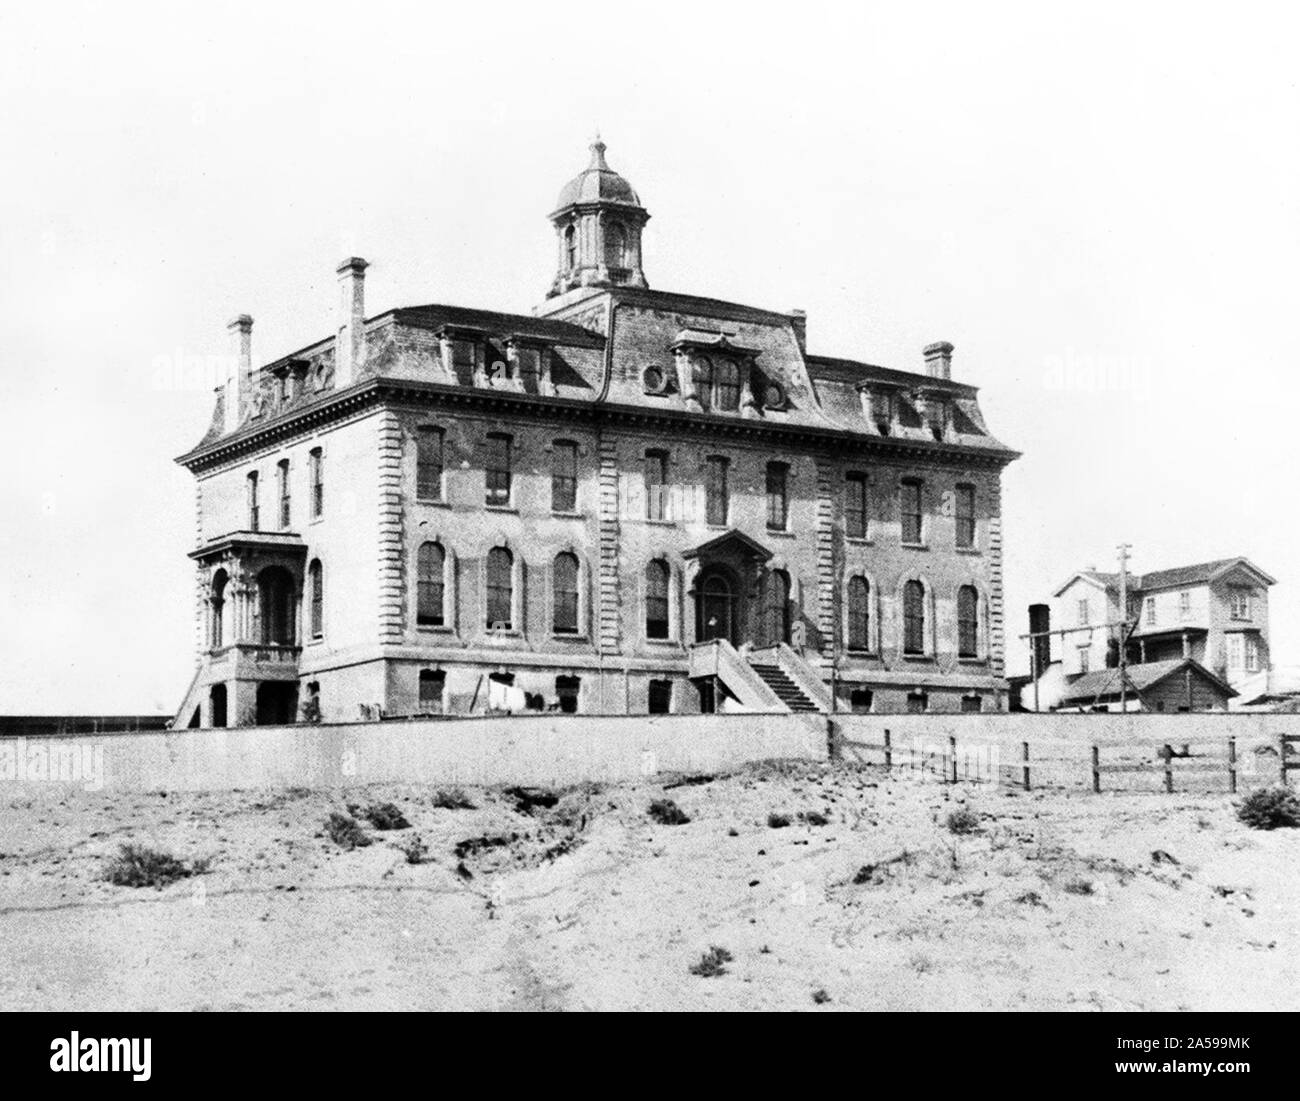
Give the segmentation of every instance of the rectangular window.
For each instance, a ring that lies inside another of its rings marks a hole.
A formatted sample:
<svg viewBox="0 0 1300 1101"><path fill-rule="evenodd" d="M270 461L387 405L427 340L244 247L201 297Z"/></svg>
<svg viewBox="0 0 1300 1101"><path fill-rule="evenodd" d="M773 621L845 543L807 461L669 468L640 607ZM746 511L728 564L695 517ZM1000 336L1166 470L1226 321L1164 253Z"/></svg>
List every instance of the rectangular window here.
<svg viewBox="0 0 1300 1101"><path fill-rule="evenodd" d="M421 670L419 674L419 687L418 694L420 712L437 714L443 712L443 698L446 674L442 671L428 670Z"/></svg>
<svg viewBox="0 0 1300 1101"><path fill-rule="evenodd" d="M277 466L278 487L279 495L279 525L281 529L289 529L291 522L291 502L289 473L290 475L290 464L288 459L282 459Z"/></svg>
<svg viewBox="0 0 1300 1101"><path fill-rule="evenodd" d="M667 453L662 451L648 451L645 455L644 476L646 507L646 518L650 520L666 520L668 516L667 498L668 494L667 476L668 458Z"/></svg>
<svg viewBox="0 0 1300 1101"><path fill-rule="evenodd" d="M313 519L321 517L323 513L323 456L322 449L316 448L310 452L309 459L311 491L311 513Z"/></svg>
<svg viewBox="0 0 1300 1101"><path fill-rule="evenodd" d="M1145 605L1146 617L1146 624L1149 626L1155 625L1157 621L1156 610L1156 603L1155 598L1151 597L1146 599Z"/></svg>
<svg viewBox="0 0 1300 1101"><path fill-rule="evenodd" d="M866 539L868 535L868 486L866 476L860 473L849 473L846 477L844 506L846 537L853 539Z"/></svg>
<svg viewBox="0 0 1300 1101"><path fill-rule="evenodd" d="M251 471L247 477L247 497L249 530L255 532L260 531L260 513L258 495L258 488L259 476L257 471Z"/></svg>
<svg viewBox="0 0 1300 1101"><path fill-rule="evenodd" d="M907 713L925 713L928 709L928 694L922 691L915 691L909 693L907 697L906 709Z"/></svg>
<svg viewBox="0 0 1300 1101"><path fill-rule="evenodd" d="M650 714L667 714L671 712L672 696L672 680L653 679L649 681L648 696L648 710Z"/></svg>
<svg viewBox="0 0 1300 1101"><path fill-rule="evenodd" d="M1244 637L1239 633L1227 634L1227 643L1228 665L1230 669L1239 670L1244 667Z"/></svg>
<svg viewBox="0 0 1300 1101"><path fill-rule="evenodd" d="M729 490L728 483L729 461L725 457L711 456L706 460L706 523L712 526L724 526L728 523L729 501Z"/></svg>
<svg viewBox="0 0 1300 1101"><path fill-rule="evenodd" d="M1078 626L1088 626L1090 623L1090 611L1088 599L1080 599L1078 602Z"/></svg>
<svg viewBox="0 0 1300 1101"><path fill-rule="evenodd" d="M1191 594L1187 591L1182 591L1179 595L1179 602L1180 616L1185 619L1189 617L1191 612Z"/></svg>
<svg viewBox="0 0 1300 1101"><path fill-rule="evenodd" d="M1245 667L1248 672L1259 672L1259 649L1258 640L1252 637L1245 638Z"/></svg>
<svg viewBox="0 0 1300 1101"><path fill-rule="evenodd" d="M1232 589L1230 596L1230 617L1237 620L1249 620L1251 616L1249 591L1244 589Z"/></svg>
<svg viewBox="0 0 1300 1101"><path fill-rule="evenodd" d="M907 480L902 483L900 490L901 534L902 542L906 544L918 545L922 544L923 528L922 497L922 483L918 480Z"/></svg>
<svg viewBox="0 0 1300 1101"><path fill-rule="evenodd" d="M1082 646L1078 648L1078 666L1080 674L1089 672L1090 666L1090 649L1086 646Z"/></svg>
<svg viewBox="0 0 1300 1101"><path fill-rule="evenodd" d="M788 519L788 467L786 463L772 462L767 464L766 477L767 517L767 529L774 531L787 531Z"/></svg>
<svg viewBox="0 0 1300 1101"><path fill-rule="evenodd" d="M566 676L562 675L556 677L555 685L560 711L566 714L573 714L578 712L580 685L580 678L575 676Z"/></svg>
<svg viewBox="0 0 1300 1101"><path fill-rule="evenodd" d="M416 491L418 500L433 501L441 501L443 497L444 453L444 434L441 428L421 426L417 434L417 482Z"/></svg>
<svg viewBox="0 0 1300 1101"><path fill-rule="evenodd" d="M976 544L975 489L970 485L957 485L956 490L956 544L958 548L973 549Z"/></svg>
<svg viewBox="0 0 1300 1101"><path fill-rule="evenodd" d="M981 712L983 708L982 704L983 698L977 695L962 696L961 705L961 711L964 713L974 713Z"/></svg>
<svg viewBox="0 0 1300 1101"><path fill-rule="evenodd" d="M511 455L512 441L509 435L493 433L487 436L486 473L486 504L497 506L509 506L511 499L512 480L511 467Z"/></svg>
<svg viewBox="0 0 1300 1101"><path fill-rule="evenodd" d="M574 513L577 508L577 471L578 449L576 444L570 441L556 441L552 449L552 477L551 481L552 503L552 511L559 513Z"/></svg>

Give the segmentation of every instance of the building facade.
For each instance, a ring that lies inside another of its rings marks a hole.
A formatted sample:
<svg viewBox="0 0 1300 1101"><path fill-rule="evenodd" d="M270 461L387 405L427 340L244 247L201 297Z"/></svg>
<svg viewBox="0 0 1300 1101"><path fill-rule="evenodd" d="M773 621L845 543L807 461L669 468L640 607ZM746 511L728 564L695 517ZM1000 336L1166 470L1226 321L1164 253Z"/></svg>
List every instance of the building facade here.
<svg viewBox="0 0 1300 1101"><path fill-rule="evenodd" d="M1238 690L1246 680L1270 668L1268 591L1276 580L1243 556L1131 575L1128 585L1128 621L1131 625L1125 657L1132 665L1190 658ZM1085 570L1074 575L1055 592L1055 623L1062 627L1085 627L1095 624L1099 630L1065 636L1061 655L1067 676L1117 666L1119 631L1102 626L1120 621L1119 574Z"/></svg>
<svg viewBox="0 0 1300 1101"><path fill-rule="evenodd" d="M809 353L803 316L648 288L641 261L641 236L649 217L629 182L609 168L597 141L589 167L562 190L553 214L558 270L546 301L530 316L428 304L364 316L365 260L342 263L337 331L289 356L255 368L247 315L231 323L236 369L219 393L211 429L180 461L196 476L198 668L176 722L197 726L534 709L607 713L687 712L718 709L1004 710L1000 472L1017 455L989 434L973 386L951 378L952 345L931 344L916 372Z"/></svg>

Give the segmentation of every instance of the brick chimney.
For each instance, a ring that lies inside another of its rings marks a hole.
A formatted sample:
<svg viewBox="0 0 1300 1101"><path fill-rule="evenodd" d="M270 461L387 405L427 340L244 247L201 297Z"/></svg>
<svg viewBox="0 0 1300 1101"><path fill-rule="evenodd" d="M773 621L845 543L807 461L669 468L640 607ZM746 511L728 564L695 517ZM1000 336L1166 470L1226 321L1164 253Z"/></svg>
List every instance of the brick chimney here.
<svg viewBox="0 0 1300 1101"><path fill-rule="evenodd" d="M954 347L950 342L938 342L926 346L923 351L926 367L926 373L931 377L947 380L951 378L951 364Z"/></svg>
<svg viewBox="0 0 1300 1101"><path fill-rule="evenodd" d="M233 364L231 375L226 386L224 401L224 429L226 433L234 432L240 424L242 407L251 394L252 379L251 337L253 322L252 316L241 314L229 322L228 329L231 335L231 357Z"/></svg>
<svg viewBox="0 0 1300 1101"><path fill-rule="evenodd" d="M799 348L802 352L806 352L807 315L803 309L792 309L789 315Z"/></svg>
<svg viewBox="0 0 1300 1101"><path fill-rule="evenodd" d="M341 388L355 381L359 370L365 361L364 292L365 269L369 266L365 260L357 257L348 257L337 268L340 290L338 325L335 353L335 388Z"/></svg>

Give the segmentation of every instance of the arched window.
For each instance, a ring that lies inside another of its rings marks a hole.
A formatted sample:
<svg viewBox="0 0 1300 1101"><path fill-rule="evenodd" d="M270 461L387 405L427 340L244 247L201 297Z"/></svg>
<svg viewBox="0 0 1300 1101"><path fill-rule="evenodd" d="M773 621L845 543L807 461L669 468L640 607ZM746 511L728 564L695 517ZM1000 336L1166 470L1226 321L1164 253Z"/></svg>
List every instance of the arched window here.
<svg viewBox="0 0 1300 1101"><path fill-rule="evenodd" d="M978 657L978 609L979 599L977 589L970 584L959 587L957 604L958 626L958 657L973 658Z"/></svg>
<svg viewBox="0 0 1300 1101"><path fill-rule="evenodd" d="M713 388L713 366L711 360L702 356L695 359L692 369L692 375L696 394L703 410L707 412L712 408Z"/></svg>
<svg viewBox="0 0 1300 1101"><path fill-rule="evenodd" d="M568 269L571 270L575 268L577 264L577 247L575 227L571 225L566 228L564 235L564 243L566 264Z"/></svg>
<svg viewBox="0 0 1300 1101"><path fill-rule="evenodd" d="M738 408L740 395L740 373L737 364L729 360L720 360L716 367L714 388L715 408L722 411L733 411Z"/></svg>
<svg viewBox="0 0 1300 1101"><path fill-rule="evenodd" d="M670 630L669 609L669 595L670 573L667 563L660 559L653 559L647 565L645 575L645 636L650 639L668 639Z"/></svg>
<svg viewBox="0 0 1300 1101"><path fill-rule="evenodd" d="M920 655L925 653L925 592L923 584L917 580L910 580L905 584L903 598L904 638L904 653L910 655Z"/></svg>
<svg viewBox="0 0 1300 1101"><path fill-rule="evenodd" d="M246 481L247 491L248 527L250 531L256 532L260 530L259 483L259 472L254 470L248 473Z"/></svg>
<svg viewBox="0 0 1300 1101"><path fill-rule="evenodd" d="M607 233L606 265L611 268L624 268L628 266L627 259L627 248L628 238L626 228L620 223L615 222L609 226Z"/></svg>
<svg viewBox="0 0 1300 1101"><path fill-rule="evenodd" d="M783 570L775 569L769 574L767 590L768 600L767 612L768 618L768 627L767 636L770 643L775 644L783 642L788 644L791 640L791 623L790 604L791 584L789 574Z"/></svg>
<svg viewBox="0 0 1300 1101"><path fill-rule="evenodd" d="M218 649L224 646L224 629L225 591L228 581L228 573L223 569L217 571L213 579L210 599L211 617L210 646L214 649Z"/></svg>
<svg viewBox="0 0 1300 1101"><path fill-rule="evenodd" d="M514 586L514 557L509 549L502 547L494 547L489 552L486 565L487 579L487 607L486 624L489 629L498 628L511 631L514 627L513 604Z"/></svg>
<svg viewBox="0 0 1300 1101"><path fill-rule="evenodd" d="M323 572L321 563L319 559L314 559L309 566L308 575L310 607L310 634L313 639L320 639L323 635Z"/></svg>
<svg viewBox="0 0 1300 1101"><path fill-rule="evenodd" d="M417 626L446 626L445 604L445 570L446 560L444 548L438 542L426 542L420 545L417 554Z"/></svg>
<svg viewBox="0 0 1300 1101"><path fill-rule="evenodd" d="M554 558L552 583L553 593L553 632L557 634L579 634L579 561L575 554L563 551Z"/></svg>
<svg viewBox="0 0 1300 1101"><path fill-rule="evenodd" d="M870 638L870 612L869 601L870 595L868 582L862 576L854 576L848 582L848 647L852 650L867 651L871 649Z"/></svg>

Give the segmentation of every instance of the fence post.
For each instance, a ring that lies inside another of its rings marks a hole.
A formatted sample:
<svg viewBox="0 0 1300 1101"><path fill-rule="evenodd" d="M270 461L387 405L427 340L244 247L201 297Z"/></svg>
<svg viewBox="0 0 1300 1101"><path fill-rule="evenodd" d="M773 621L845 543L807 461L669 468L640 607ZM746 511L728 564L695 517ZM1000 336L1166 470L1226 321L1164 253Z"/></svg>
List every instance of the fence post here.
<svg viewBox="0 0 1300 1101"><path fill-rule="evenodd" d="M1091 748L1092 772L1092 783L1094 793L1100 793L1101 789L1101 779L1099 759L1099 748L1095 743Z"/></svg>
<svg viewBox="0 0 1300 1101"><path fill-rule="evenodd" d="M1164 759L1164 769L1165 789L1166 793L1172 793L1174 789L1173 786L1173 769L1172 765L1173 753L1171 744L1165 744L1161 750L1161 754Z"/></svg>
<svg viewBox="0 0 1300 1101"><path fill-rule="evenodd" d="M891 732L887 727L884 731L884 765L887 771L892 770L892 749Z"/></svg>
<svg viewBox="0 0 1300 1101"><path fill-rule="evenodd" d="M1229 790L1231 794L1237 794L1237 788L1236 746L1235 737L1228 737L1228 758Z"/></svg>
<svg viewBox="0 0 1300 1101"><path fill-rule="evenodd" d="M1279 781L1282 787L1287 787L1287 763L1286 759L1287 747L1287 739L1285 734L1278 735L1279 775Z"/></svg>
<svg viewBox="0 0 1300 1101"><path fill-rule="evenodd" d="M1023 790L1027 791L1031 790L1030 771L1029 763L1030 757L1029 742L1022 742L1022 758L1023 762L1022 769L1022 784Z"/></svg>
<svg viewBox="0 0 1300 1101"><path fill-rule="evenodd" d="M956 737L949 735L949 783L956 784L958 780L957 769Z"/></svg>

